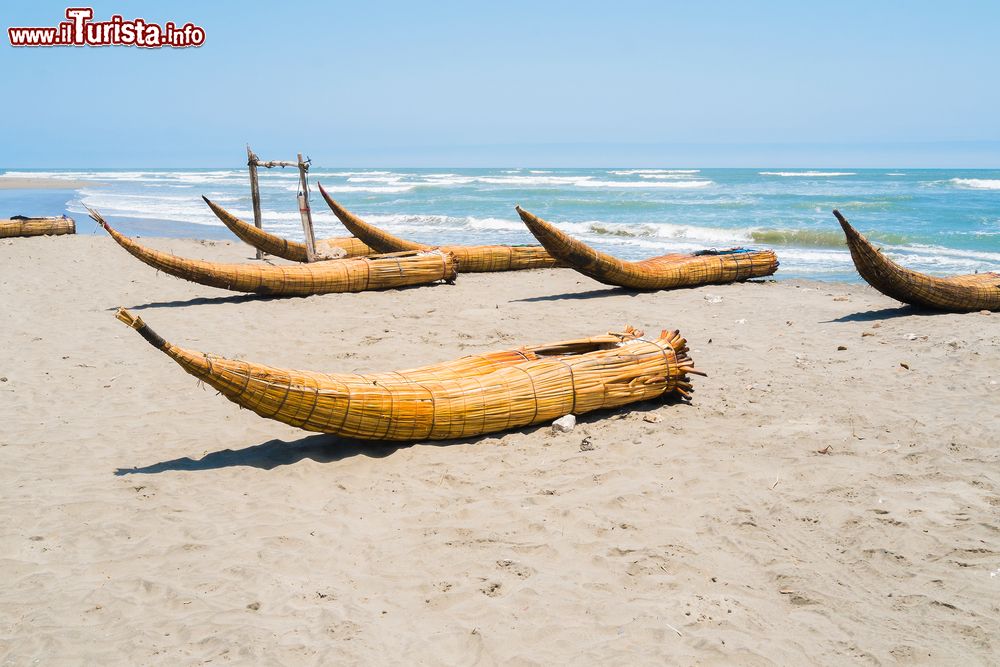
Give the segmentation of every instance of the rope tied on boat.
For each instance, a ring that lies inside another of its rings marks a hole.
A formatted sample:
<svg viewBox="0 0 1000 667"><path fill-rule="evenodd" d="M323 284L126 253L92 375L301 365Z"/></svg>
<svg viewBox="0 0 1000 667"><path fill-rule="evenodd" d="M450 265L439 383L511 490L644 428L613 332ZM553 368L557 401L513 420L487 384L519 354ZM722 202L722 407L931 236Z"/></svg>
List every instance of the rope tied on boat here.
<svg viewBox="0 0 1000 667"><path fill-rule="evenodd" d="M123 307L119 307L115 317L138 332L147 342L157 349L162 349L166 345L166 341L145 324L140 316L134 316L127 310Z"/></svg>

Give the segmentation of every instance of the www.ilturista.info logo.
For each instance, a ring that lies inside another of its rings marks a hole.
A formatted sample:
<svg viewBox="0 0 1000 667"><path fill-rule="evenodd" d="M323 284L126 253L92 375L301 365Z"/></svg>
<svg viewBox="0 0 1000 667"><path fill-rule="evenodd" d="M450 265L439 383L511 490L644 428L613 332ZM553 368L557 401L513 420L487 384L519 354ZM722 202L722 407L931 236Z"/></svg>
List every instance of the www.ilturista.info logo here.
<svg viewBox="0 0 1000 667"><path fill-rule="evenodd" d="M126 20L120 15L113 15L109 21L93 22L94 9L87 7L73 7L65 9L66 20L53 27L9 27L8 32L10 44L15 47L94 46L133 46L145 48L170 47L174 48L199 47L206 41L205 29L189 22L179 27L173 22L167 22L163 25L148 22L141 18Z"/></svg>

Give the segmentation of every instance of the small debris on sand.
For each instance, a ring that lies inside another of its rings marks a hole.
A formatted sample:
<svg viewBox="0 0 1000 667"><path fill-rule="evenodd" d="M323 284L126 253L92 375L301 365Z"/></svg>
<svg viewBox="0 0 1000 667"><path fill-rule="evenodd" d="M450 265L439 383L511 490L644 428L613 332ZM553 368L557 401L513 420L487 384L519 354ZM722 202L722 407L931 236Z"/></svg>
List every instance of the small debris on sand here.
<svg viewBox="0 0 1000 667"><path fill-rule="evenodd" d="M576 417L571 414L562 417L556 420L552 424L552 430L557 433L567 433L572 431L576 424Z"/></svg>

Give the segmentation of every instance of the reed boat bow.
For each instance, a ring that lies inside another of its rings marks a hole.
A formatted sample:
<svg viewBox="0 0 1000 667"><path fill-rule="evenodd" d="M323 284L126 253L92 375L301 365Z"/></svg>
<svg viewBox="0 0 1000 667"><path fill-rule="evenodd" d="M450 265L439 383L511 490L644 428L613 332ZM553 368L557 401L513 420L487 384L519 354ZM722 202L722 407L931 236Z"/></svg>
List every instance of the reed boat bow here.
<svg viewBox="0 0 1000 667"><path fill-rule="evenodd" d="M492 272L556 267L561 265L541 246L517 246L495 245L468 246L462 245L434 246L413 242L393 235L367 222L349 211L333 199L325 190L322 185L318 184L321 193L328 205L341 222L353 235L380 252L394 252L410 250L425 250L437 247L454 255L458 263L460 272Z"/></svg>
<svg viewBox="0 0 1000 667"><path fill-rule="evenodd" d="M722 251L708 250L692 254L671 254L635 262L626 261L595 249L565 233L550 223L517 206L516 210L528 229L551 255L579 272L605 284L640 290L658 290L734 282L773 274L778 269L778 262L773 250L748 250L740 248Z"/></svg>
<svg viewBox="0 0 1000 667"><path fill-rule="evenodd" d="M285 239L265 231L240 219L220 206L203 196L204 200L216 216L241 240L267 254L302 263L307 261L306 244ZM359 239L352 237L333 237L316 240L316 249L320 259L333 259L357 257L378 253Z"/></svg>
<svg viewBox="0 0 1000 667"><path fill-rule="evenodd" d="M992 272L946 277L935 277L907 269L888 258L863 235L855 229L837 209L834 214L844 231L853 262L860 275L873 287L884 295L910 305L951 312L967 312L983 310L1000 311L1000 273Z"/></svg>

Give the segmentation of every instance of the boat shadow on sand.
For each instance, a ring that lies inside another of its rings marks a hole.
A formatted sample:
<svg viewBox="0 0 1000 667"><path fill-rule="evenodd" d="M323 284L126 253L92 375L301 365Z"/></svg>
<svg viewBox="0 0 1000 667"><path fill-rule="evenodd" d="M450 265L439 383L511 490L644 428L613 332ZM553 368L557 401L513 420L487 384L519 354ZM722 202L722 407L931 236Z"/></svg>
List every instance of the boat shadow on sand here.
<svg viewBox="0 0 1000 667"><path fill-rule="evenodd" d="M139 310L182 307L219 304L235 304L260 301L290 301L306 299L312 299L343 294L363 294L363 292L346 292L342 293L332 292L327 294L289 295L258 293L242 293L213 297L194 297L187 299L179 299L170 301L152 302L130 306L128 310ZM393 292L415 290L420 288L434 286L417 284L396 287L379 291ZM117 311L117 307L107 309Z"/></svg>
<svg viewBox="0 0 1000 667"><path fill-rule="evenodd" d="M512 302L540 302L564 300L584 300L614 296L626 296L633 297L664 292L679 292L714 287L722 287L730 283L724 283L717 285L698 285L687 287L679 287L667 290L642 290L616 286L597 289L581 292L568 292L564 293L538 296L512 300ZM761 285L773 283L774 279L749 279L735 284L750 284Z"/></svg>
<svg viewBox="0 0 1000 667"><path fill-rule="evenodd" d="M638 296L644 292L617 287L609 287L583 292L570 292L558 294L544 295L517 299L513 299L512 302L539 302L563 300L583 300L613 296Z"/></svg>
<svg viewBox="0 0 1000 667"><path fill-rule="evenodd" d="M227 296L209 297L195 297L188 299L181 299L169 301L153 302L130 306L129 310L141 310L161 308L169 308L231 303L235 304L256 301L265 301L294 298L308 298L306 297L286 297L258 294L236 294ZM117 310L116 307L107 310Z"/></svg>
<svg viewBox="0 0 1000 667"><path fill-rule="evenodd" d="M291 441L276 439L238 450L226 449L209 453L199 459L184 457L138 467L116 469L114 475L119 476L139 474L156 474L174 471L206 471L234 467L250 467L268 470L297 463L306 459L325 464L361 456L376 459L388 457L397 451L417 446L444 447L456 445L476 445L487 440L495 440L511 433L529 434L549 429L549 423L455 440L407 442L351 440L325 434L315 434ZM608 419L620 419L632 413L643 415L664 406L680 407L688 404L676 397L624 406L618 409L579 416L577 428ZM588 433L577 431L582 440Z"/></svg>
<svg viewBox="0 0 1000 667"><path fill-rule="evenodd" d="M370 458L384 458L402 447L410 446L406 443L368 442L344 440L331 435L315 434L292 441L275 439L256 445L237 450L227 449L212 452L199 459L185 457L164 461L141 467L120 468L115 471L116 476L135 474L155 474L171 471L203 471L234 467L251 467L268 470L309 459L319 463L329 463L357 456L366 456Z"/></svg>
<svg viewBox="0 0 1000 667"><path fill-rule="evenodd" d="M907 305L893 307L848 314L834 319L821 322L826 323L867 322L871 322L891 319L903 317L920 316L937 316L946 315L949 313Z"/></svg>

